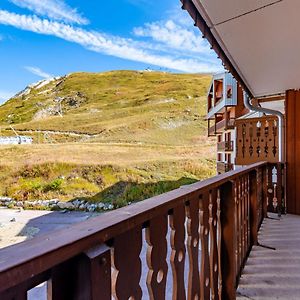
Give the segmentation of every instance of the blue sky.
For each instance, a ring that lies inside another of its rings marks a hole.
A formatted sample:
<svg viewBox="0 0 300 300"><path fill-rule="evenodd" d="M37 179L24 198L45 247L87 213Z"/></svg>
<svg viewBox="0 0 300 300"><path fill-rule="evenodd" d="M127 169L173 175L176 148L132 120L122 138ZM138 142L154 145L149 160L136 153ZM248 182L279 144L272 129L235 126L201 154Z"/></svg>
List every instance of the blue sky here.
<svg viewBox="0 0 300 300"><path fill-rule="evenodd" d="M202 39L199 31L194 27L191 19L186 12L181 10L180 0L118 0L102 1L66 0L0 0L0 101L6 100L29 84L48 77L58 76L77 71L97 72L120 69L130 69L139 70L149 68L156 70L183 72L216 72L222 69L221 64L209 47L206 41Z"/></svg>

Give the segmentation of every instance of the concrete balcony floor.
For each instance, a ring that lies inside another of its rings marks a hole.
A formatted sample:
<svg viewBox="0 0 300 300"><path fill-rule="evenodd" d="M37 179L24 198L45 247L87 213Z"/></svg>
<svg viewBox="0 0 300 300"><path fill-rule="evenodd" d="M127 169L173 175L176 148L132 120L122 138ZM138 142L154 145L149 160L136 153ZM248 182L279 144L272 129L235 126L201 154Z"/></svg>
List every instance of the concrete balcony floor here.
<svg viewBox="0 0 300 300"><path fill-rule="evenodd" d="M244 300L248 299L258 300L276 299L285 300L287 299L292 300L300 300L300 216L290 215L285 215L279 218L275 215L268 214L270 218L264 220L258 238L260 246L254 246L251 252L245 268L243 272L237 292L237 300ZM275 250L266 248L261 246L273 247Z"/></svg>

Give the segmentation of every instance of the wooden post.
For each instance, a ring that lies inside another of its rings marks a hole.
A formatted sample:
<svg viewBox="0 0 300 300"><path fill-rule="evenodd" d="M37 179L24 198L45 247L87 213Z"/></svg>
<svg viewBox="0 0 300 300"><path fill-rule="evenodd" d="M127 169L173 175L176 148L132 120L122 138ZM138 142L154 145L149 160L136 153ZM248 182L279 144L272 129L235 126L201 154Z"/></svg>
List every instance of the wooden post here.
<svg viewBox="0 0 300 300"><path fill-rule="evenodd" d="M250 174L250 228L251 246L253 245L257 245L258 243L258 230L257 232L258 226L258 221L259 223L257 209L258 209L257 196L258 191L257 186L257 171L252 171Z"/></svg>
<svg viewBox="0 0 300 300"><path fill-rule="evenodd" d="M235 202L232 183L225 183L221 188L221 220L222 228L221 245L222 253L221 257L222 265L221 267L222 271L223 288L222 293L222 299L226 300L227 299L229 300L236 299L236 288L237 282L236 263L237 240L236 237Z"/></svg>
<svg viewBox="0 0 300 300"><path fill-rule="evenodd" d="M69 299L80 300L88 299L93 300L99 299L107 300L111 300L111 276L110 249L103 245L91 249L67 262L55 267L52 271L51 279L48 283L48 299L63 300Z"/></svg>
<svg viewBox="0 0 300 300"><path fill-rule="evenodd" d="M87 299L94 300L98 299L105 300L111 300L111 252L109 247L102 245L91 249L85 252L80 261L78 265L78 285L74 287L77 291L75 299Z"/></svg>

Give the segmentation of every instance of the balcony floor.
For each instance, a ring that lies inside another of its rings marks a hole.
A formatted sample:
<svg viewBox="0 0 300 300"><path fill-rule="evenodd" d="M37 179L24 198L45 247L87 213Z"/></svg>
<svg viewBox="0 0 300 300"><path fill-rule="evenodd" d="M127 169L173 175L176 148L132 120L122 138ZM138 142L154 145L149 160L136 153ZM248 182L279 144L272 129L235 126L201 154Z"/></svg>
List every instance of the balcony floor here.
<svg viewBox="0 0 300 300"><path fill-rule="evenodd" d="M283 215L280 220L276 215L270 215L271 218L276 218L276 220L269 218L265 219L260 231L258 240L261 245L275 248L276 250L269 249L259 246L254 246L251 252L245 268L243 272L237 292L237 300L244 300L248 299L263 300L272 299L293 300L300 299L300 216L290 215Z"/></svg>

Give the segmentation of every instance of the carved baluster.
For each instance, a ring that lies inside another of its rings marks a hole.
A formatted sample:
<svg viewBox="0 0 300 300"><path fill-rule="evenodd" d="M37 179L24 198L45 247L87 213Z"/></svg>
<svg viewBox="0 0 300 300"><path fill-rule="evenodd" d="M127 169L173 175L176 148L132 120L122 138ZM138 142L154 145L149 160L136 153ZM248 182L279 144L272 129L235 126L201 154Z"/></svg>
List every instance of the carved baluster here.
<svg viewBox="0 0 300 300"><path fill-rule="evenodd" d="M238 206L238 184L236 179L233 183L234 198L235 208L235 214L234 212L235 220L236 238L235 259L236 261L236 274L239 274L239 229Z"/></svg>
<svg viewBox="0 0 300 300"><path fill-rule="evenodd" d="M246 243L246 223L245 204L245 200L246 196L245 189L245 177L244 175L241 179L241 208L242 214L241 212L242 224L242 258L243 264L246 257L247 248Z"/></svg>
<svg viewBox="0 0 300 300"><path fill-rule="evenodd" d="M250 195L250 176L248 173L247 180L247 225L248 231L247 229L248 239L248 249L250 249L251 243L251 234L250 217Z"/></svg>
<svg viewBox="0 0 300 300"><path fill-rule="evenodd" d="M217 242L216 238L217 234L216 229L217 222L216 217L216 208L217 210L216 203L216 190L212 190L209 194L209 222L210 244L210 279L211 295L211 299L213 300L217 298L218 296L218 273L217 254L218 256L217 249Z"/></svg>
<svg viewBox="0 0 300 300"><path fill-rule="evenodd" d="M277 167L277 193L278 203L278 207L277 211L279 216L281 215L283 208L282 190L282 172L283 172L282 168L282 164L280 163L278 163L276 167Z"/></svg>
<svg viewBox="0 0 300 300"><path fill-rule="evenodd" d="M218 252L218 292L219 300L223 299L222 298L222 259L221 261L222 254L222 249L221 245L222 241L222 235L221 216L221 202L220 189L218 189L217 192L217 237L218 235L217 239L218 243L217 242Z"/></svg>
<svg viewBox="0 0 300 300"><path fill-rule="evenodd" d="M246 244L246 248L247 252L248 252L250 244L250 240L249 242L250 236L249 219L249 175L246 175L245 180L245 230Z"/></svg>
<svg viewBox="0 0 300 300"><path fill-rule="evenodd" d="M185 252L185 208L183 204L181 206L174 208L170 216L171 238L171 248L172 248L170 261L171 261L172 272L173 276L173 300L182 300L186 299L184 279L184 274Z"/></svg>
<svg viewBox="0 0 300 300"><path fill-rule="evenodd" d="M187 222L187 231L188 235L187 244L187 248L189 256L189 264L188 285L188 300L200 299L200 287L199 266L198 262L199 256L199 202L198 198L193 198L190 202L186 208Z"/></svg>
<svg viewBox="0 0 300 300"><path fill-rule="evenodd" d="M167 277L168 267L166 260L167 254L167 243L166 236L168 229L168 219L167 215L162 215L151 220L148 227L146 229L146 240L148 245L147 254L147 262L149 269L147 277L147 284L150 300L158 299L156 300L165 299L166 287L166 281Z"/></svg>
<svg viewBox="0 0 300 300"><path fill-rule="evenodd" d="M204 192L204 194L200 196L200 229L201 251L201 267L200 282L201 296L201 300L210 299L210 274L209 263L208 240L209 226L208 222L209 216L208 212L209 198L208 194Z"/></svg>
<svg viewBox="0 0 300 300"><path fill-rule="evenodd" d="M140 285L141 269L141 265L140 254L142 246L142 230L141 226L137 226L137 227L118 236L114 240L112 252L112 260L114 269L113 276L113 295L115 299L119 300L128 299L132 299L137 300L142 298L142 291Z"/></svg>

